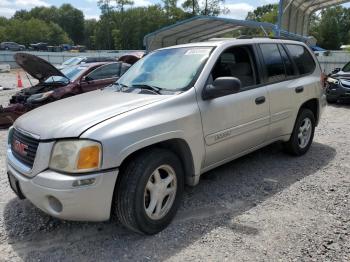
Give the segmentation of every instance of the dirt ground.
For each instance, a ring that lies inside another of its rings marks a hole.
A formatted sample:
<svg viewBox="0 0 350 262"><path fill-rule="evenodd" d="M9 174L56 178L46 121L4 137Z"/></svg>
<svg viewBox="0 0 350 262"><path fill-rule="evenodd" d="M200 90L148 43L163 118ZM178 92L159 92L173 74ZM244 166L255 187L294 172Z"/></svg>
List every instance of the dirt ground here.
<svg viewBox="0 0 350 262"><path fill-rule="evenodd" d="M125 229L116 222L92 223L69 222L55 219L43 213L26 200L22 201L16 198L8 185L5 167L5 150L7 131L0 131L0 261L350 261L350 106L344 105L328 106L316 133L314 143L308 154L299 158L292 157L283 153L279 144L275 144L216 169L205 175L198 186L194 188L187 188L182 205L175 220L167 229L155 236L140 236ZM0 103L6 102L6 98L0 93Z"/></svg>
<svg viewBox="0 0 350 262"><path fill-rule="evenodd" d="M38 82L35 79L28 75L22 70L18 69L19 70L11 70L11 72L9 73L0 73L0 86L7 88L16 89L17 87L17 76L19 73L20 77L20 78L24 87L31 87L29 86L34 85Z"/></svg>

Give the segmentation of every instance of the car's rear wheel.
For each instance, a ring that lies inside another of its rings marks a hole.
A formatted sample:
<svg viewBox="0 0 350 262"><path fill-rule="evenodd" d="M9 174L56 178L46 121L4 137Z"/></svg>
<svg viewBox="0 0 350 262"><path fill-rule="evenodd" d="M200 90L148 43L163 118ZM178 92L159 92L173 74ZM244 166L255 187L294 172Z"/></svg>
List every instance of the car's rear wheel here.
<svg viewBox="0 0 350 262"><path fill-rule="evenodd" d="M315 128L315 117L312 111L308 109L302 109L299 114L295 123L294 129L289 141L285 143L285 148L287 152L293 155L300 156L306 153L309 149L313 141L314 134Z"/></svg>
<svg viewBox="0 0 350 262"><path fill-rule="evenodd" d="M114 207L116 215L121 223L133 231L145 234L156 234L165 228L171 221L175 215L182 197L184 185L184 176L181 162L175 154L167 150L161 149L155 149L141 153L131 160L122 169L120 175L120 180L117 185L114 200Z"/></svg>

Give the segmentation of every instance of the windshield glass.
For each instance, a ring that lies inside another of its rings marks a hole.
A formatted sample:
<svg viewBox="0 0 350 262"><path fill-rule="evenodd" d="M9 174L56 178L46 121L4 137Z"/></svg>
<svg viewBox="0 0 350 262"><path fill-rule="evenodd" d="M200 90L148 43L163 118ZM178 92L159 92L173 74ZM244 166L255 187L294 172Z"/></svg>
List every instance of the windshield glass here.
<svg viewBox="0 0 350 262"><path fill-rule="evenodd" d="M73 57L69 59L62 63L64 64L61 64L67 66L70 65L77 65L84 59L81 57Z"/></svg>
<svg viewBox="0 0 350 262"><path fill-rule="evenodd" d="M212 47L187 47L183 48L177 48L161 50L151 53L139 61L134 65L122 76L118 82L118 84L128 87L137 86L142 86L147 85L156 87L162 90L177 91L187 89L198 73L201 67L209 56L212 49Z"/></svg>
<svg viewBox="0 0 350 262"><path fill-rule="evenodd" d="M69 83L69 79L72 82L76 80L87 67L81 66L72 66L74 67L70 67L62 69L61 72L68 78L66 78L62 76L52 76L47 79L44 83L51 83L58 82Z"/></svg>
<svg viewBox="0 0 350 262"><path fill-rule="evenodd" d="M345 72L350 72L350 62L348 63L343 67L342 71Z"/></svg>

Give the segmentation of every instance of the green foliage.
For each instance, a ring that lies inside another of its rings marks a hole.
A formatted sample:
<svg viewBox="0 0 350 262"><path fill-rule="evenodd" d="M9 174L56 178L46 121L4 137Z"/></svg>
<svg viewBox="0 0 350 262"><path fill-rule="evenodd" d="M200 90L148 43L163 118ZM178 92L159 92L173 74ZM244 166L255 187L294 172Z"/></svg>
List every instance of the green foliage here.
<svg viewBox="0 0 350 262"><path fill-rule="evenodd" d="M196 0L185 0L182 5L183 9L188 12L192 14L192 16L197 15L203 15L216 16L225 11L221 8L221 4L224 3L224 0L206 0L202 1Z"/></svg>
<svg viewBox="0 0 350 262"><path fill-rule="evenodd" d="M57 43L68 43L71 41L66 33L56 24L51 22L47 23L41 20L33 18L28 19L30 20L10 19L6 26L0 26L0 41L13 41L27 45L31 43L42 42L46 42L49 44L54 45Z"/></svg>
<svg viewBox="0 0 350 262"><path fill-rule="evenodd" d="M248 13L246 20L251 20L261 22L267 22L271 23L276 24L278 19L278 4L267 4L269 5L264 5L260 7L259 7L253 11Z"/></svg>
<svg viewBox="0 0 350 262"><path fill-rule="evenodd" d="M349 33L350 29L350 9L340 6L329 8L322 11L318 16L314 15L311 20L310 29L310 35L314 36L318 41L318 45L326 49L333 50L339 49L341 45L347 45L350 41L350 37Z"/></svg>
<svg viewBox="0 0 350 262"><path fill-rule="evenodd" d="M276 24L278 19L278 4L267 4L269 5L264 5L255 9L254 11L248 13L246 20L250 20L260 22L266 22L274 24ZM263 36L266 34L260 29L253 29L245 28L240 31L240 34L244 35ZM272 32L268 32L266 33L272 34Z"/></svg>
<svg viewBox="0 0 350 262"><path fill-rule="evenodd" d="M60 35L56 37L52 36L48 36L47 40L44 42L51 42L55 38L58 40L65 39L69 41L63 43L66 43L73 41L73 42L77 44L83 43L85 39L84 30L85 30L84 23L84 16L82 12L69 4L63 4L61 7L57 8L53 6L51 7L36 7L30 10L31 11L21 10L16 12L13 17L14 20L27 21L31 19L37 19L44 22L48 24L49 27L53 27L56 33L59 31L56 26L53 26L53 24L58 25L67 35ZM69 39L65 38L68 34ZM56 44L60 44L59 42Z"/></svg>

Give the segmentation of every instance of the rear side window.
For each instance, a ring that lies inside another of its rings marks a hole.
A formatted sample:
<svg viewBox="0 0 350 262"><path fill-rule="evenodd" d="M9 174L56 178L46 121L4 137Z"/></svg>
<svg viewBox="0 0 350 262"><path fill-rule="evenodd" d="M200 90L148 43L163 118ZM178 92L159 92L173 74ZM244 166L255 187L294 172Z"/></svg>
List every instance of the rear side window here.
<svg viewBox="0 0 350 262"><path fill-rule="evenodd" d="M283 47L280 44L279 46L280 51L285 67L285 71L287 76L293 76L297 74L295 71L294 67L291 61Z"/></svg>
<svg viewBox="0 0 350 262"><path fill-rule="evenodd" d="M313 58L309 52L304 46L299 45L295 45L289 44L291 45L286 45L287 48L299 71L299 74L302 75L313 73L316 67L316 64Z"/></svg>
<svg viewBox="0 0 350 262"><path fill-rule="evenodd" d="M269 83L274 82L281 81L285 80L286 76L285 71L285 67L278 47L277 44L260 44L260 48L262 52L263 57L266 68L268 80Z"/></svg>

